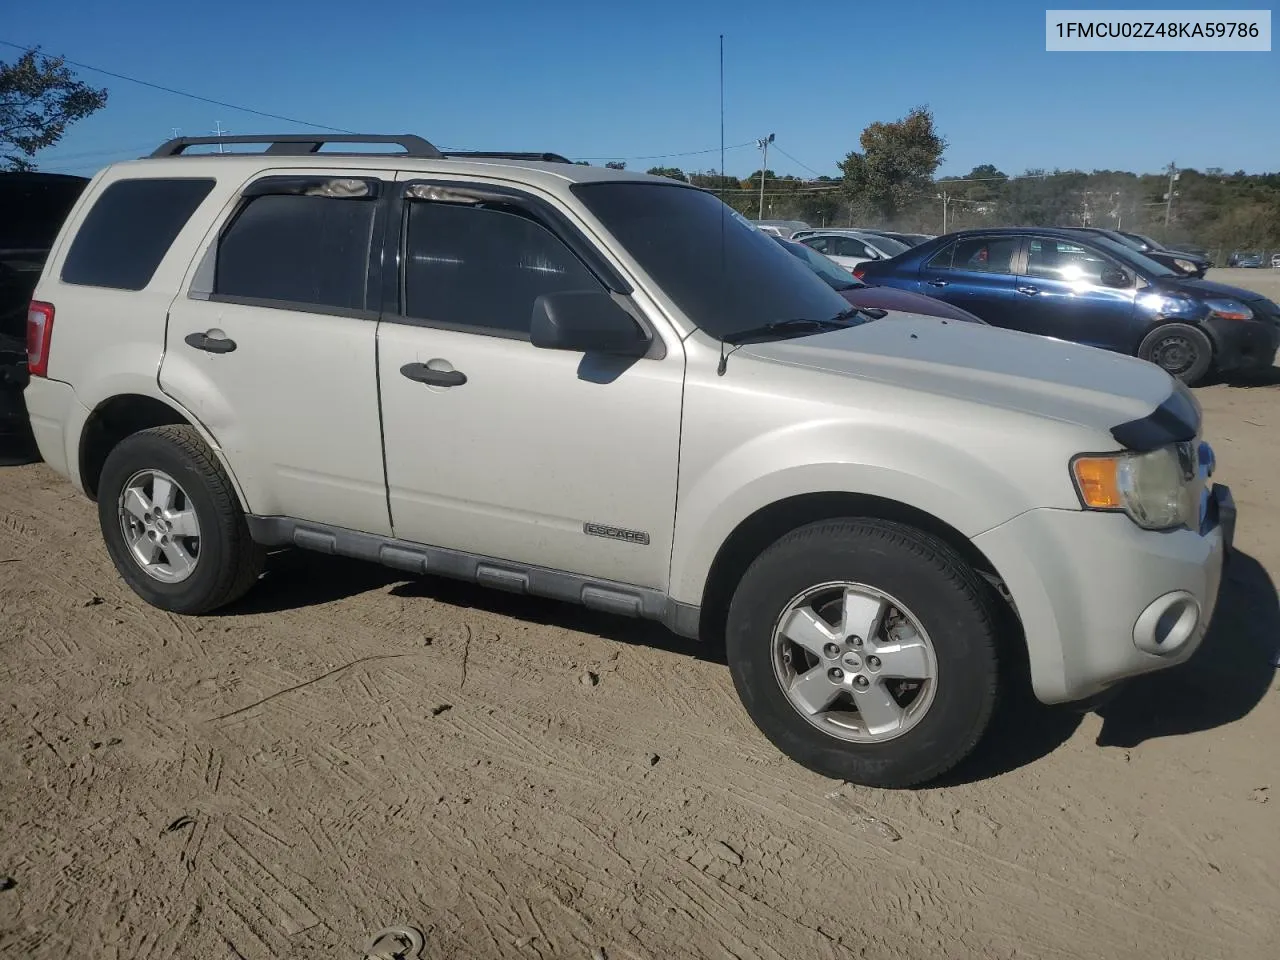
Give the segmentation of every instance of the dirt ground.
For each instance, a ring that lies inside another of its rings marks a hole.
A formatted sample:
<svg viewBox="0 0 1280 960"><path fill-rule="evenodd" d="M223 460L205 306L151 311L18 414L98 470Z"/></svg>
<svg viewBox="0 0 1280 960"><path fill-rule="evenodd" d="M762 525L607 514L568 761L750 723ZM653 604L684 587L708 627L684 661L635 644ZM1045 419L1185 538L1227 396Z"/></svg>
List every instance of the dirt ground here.
<svg viewBox="0 0 1280 960"><path fill-rule="evenodd" d="M94 508L42 465L0 469L0 956L30 958L359 958L371 932L397 922L426 932L425 958L961 958L1125 958L1271 960L1280 955L1280 706L1275 671L1280 613L1273 581L1280 563L1280 371L1262 384L1203 387L1208 432L1240 506L1239 546L1213 631L1192 664L1141 681L1099 715L1011 702L977 756L941 786L889 793L829 782L788 762L757 733L738 704L719 652L675 639L660 628L325 557L283 553L248 599L223 614L191 620L146 607L117 578L101 544ZM1280 296L1280 271L1216 271L1223 278Z"/></svg>

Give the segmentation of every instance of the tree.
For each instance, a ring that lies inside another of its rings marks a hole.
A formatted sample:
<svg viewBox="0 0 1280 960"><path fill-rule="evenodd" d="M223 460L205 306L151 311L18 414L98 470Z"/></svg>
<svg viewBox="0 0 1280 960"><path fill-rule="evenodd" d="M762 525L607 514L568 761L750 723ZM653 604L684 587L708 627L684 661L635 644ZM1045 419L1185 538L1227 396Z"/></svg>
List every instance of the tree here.
<svg viewBox="0 0 1280 960"><path fill-rule="evenodd" d="M616 170L625 170L626 166L625 161L610 161L605 164L605 168Z"/></svg>
<svg viewBox="0 0 1280 960"><path fill-rule="evenodd" d="M659 176L684 182L688 182L688 178L681 168L656 166L646 170L649 175Z"/></svg>
<svg viewBox="0 0 1280 960"><path fill-rule="evenodd" d="M843 172L845 191L856 206L887 221L892 221L914 203L933 191L932 177L940 163L947 143L935 130L932 113L926 106L913 108L903 119L892 122L874 122L866 128L859 139L863 153L850 152L840 166Z"/></svg>
<svg viewBox="0 0 1280 960"><path fill-rule="evenodd" d="M62 59L41 56L37 50L27 50L14 64L0 63L0 167L15 170L30 170L36 168L33 159L37 151L58 143L69 125L94 113L107 103L107 90L92 88L77 79Z"/></svg>

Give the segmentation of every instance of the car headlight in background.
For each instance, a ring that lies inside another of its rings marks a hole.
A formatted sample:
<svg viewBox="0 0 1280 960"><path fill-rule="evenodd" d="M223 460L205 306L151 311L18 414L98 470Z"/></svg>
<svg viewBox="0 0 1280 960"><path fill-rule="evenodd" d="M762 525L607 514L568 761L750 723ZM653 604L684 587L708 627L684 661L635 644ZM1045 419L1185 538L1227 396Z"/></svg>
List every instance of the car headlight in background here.
<svg viewBox="0 0 1280 960"><path fill-rule="evenodd" d="M1251 320L1254 315L1252 309L1237 300L1224 298L1208 300L1206 304L1215 316L1232 320Z"/></svg>
<svg viewBox="0 0 1280 960"><path fill-rule="evenodd" d="M1074 481L1082 504L1086 509L1124 512L1141 528L1154 530L1168 529L1182 525L1195 526L1198 508L1191 479L1195 474L1195 466L1188 467L1175 445L1144 453L1119 453L1107 455L1081 455L1073 460L1071 466Z"/></svg>
<svg viewBox="0 0 1280 960"><path fill-rule="evenodd" d="M1178 258L1173 261L1177 267L1182 270L1189 273L1194 273L1198 271L1198 266L1194 263L1184 259Z"/></svg>

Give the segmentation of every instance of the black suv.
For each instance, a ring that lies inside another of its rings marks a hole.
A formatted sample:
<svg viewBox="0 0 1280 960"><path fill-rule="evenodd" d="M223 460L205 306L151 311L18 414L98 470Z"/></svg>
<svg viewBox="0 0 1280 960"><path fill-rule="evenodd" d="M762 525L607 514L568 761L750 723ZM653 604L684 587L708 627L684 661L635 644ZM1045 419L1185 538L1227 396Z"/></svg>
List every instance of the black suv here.
<svg viewBox="0 0 1280 960"><path fill-rule="evenodd" d="M22 394L27 379L25 334L28 306L50 249L64 220L88 182L85 177L35 172L0 172L0 440L29 440L29 426Z"/></svg>

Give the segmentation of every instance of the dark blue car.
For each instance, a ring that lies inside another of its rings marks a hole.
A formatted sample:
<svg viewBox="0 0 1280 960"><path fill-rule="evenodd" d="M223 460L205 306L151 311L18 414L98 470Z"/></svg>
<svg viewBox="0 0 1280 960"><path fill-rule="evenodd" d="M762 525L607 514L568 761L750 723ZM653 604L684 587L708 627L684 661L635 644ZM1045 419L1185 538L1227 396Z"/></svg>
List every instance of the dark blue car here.
<svg viewBox="0 0 1280 960"><path fill-rule="evenodd" d="M891 259L861 264L852 272L869 284L891 286L935 297L974 313L992 325L1095 346L1147 359L1187 383L1197 383L1212 371L1223 373L1271 367L1280 341L1280 307L1257 293L1204 280L1184 278L1126 245L1069 229L1009 228L965 231L935 238Z"/></svg>

